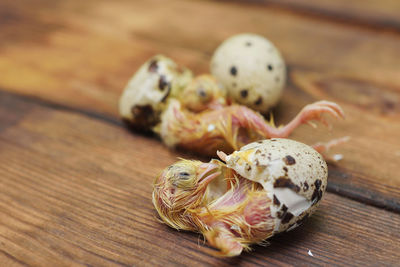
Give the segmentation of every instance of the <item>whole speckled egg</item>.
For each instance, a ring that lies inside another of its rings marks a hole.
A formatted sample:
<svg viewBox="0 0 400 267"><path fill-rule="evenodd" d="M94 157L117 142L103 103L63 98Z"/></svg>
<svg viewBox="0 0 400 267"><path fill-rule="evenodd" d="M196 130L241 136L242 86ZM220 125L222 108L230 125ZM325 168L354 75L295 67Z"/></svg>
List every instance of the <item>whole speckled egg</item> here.
<svg viewBox="0 0 400 267"><path fill-rule="evenodd" d="M217 80L227 91L230 97L239 103L247 106L262 113L266 113L271 108L279 101L286 79L286 70L284 61L278 49L268 40L262 36L256 34L246 33L233 36L223 42L215 51L211 63L211 73L215 76Z"/></svg>

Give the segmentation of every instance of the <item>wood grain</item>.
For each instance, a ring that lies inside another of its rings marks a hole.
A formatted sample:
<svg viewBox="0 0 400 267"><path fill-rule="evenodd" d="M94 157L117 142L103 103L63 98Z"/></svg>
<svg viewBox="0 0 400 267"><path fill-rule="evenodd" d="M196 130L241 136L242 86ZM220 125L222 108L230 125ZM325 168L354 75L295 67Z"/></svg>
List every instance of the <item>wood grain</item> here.
<svg viewBox="0 0 400 267"><path fill-rule="evenodd" d="M335 21L339 23L346 23L353 26L365 27L374 30L381 30L399 32L400 30L400 20L399 16L400 8L398 1L394 0L385 0L381 1L367 0L354 0L350 1L344 0L338 0L334 1L326 0L251 0L249 1L242 1L247 3L252 2L256 4L263 4L290 11L303 14L306 16L314 16L320 18L318 19Z"/></svg>
<svg viewBox="0 0 400 267"><path fill-rule="evenodd" d="M296 8L289 12L279 4L269 5L247 5L240 3L170 0L167 4L160 0L138 1L55 1L41 0L28 8L23 1L3 0L0 4L0 88L71 108L118 124L117 104L119 96L128 79L147 58L157 53L164 53L191 68L198 74L208 71L208 63L213 50L227 37L236 33L249 31L258 33L268 37L280 48L288 64L289 79L287 89L275 113L278 123L288 122L306 104L319 99L333 100L342 105L347 115L346 121L335 124L332 133L323 128L316 130L306 127L299 128L292 137L309 144L338 137L351 135L351 141L332 152L344 154L344 160L337 164L330 190L345 196L391 210L400 212L400 180L396 176L400 162L400 75L400 39L398 34L381 30L343 23L297 12ZM295 5L338 11L367 15L373 12L375 4L370 1L366 5L348 4L354 8L341 8L342 1L333 3L309 1L304 0ZM375 14L381 18L392 19L398 3L385 0L381 11ZM292 6L294 2L287 0L282 3Z"/></svg>
<svg viewBox="0 0 400 267"><path fill-rule="evenodd" d="M267 247L254 246L254 251L233 259L221 259L210 256L211 248L202 244L202 239L196 234L175 231L160 223L157 219L151 200L152 183L155 176L166 166L175 161L179 154L171 152L156 140L131 133L119 126L71 111L56 110L7 93L0 93L0 114L14 114L10 116L0 116L0 226L0 266L38 265L45 266L77 266L84 265L107 266L232 266L292 265L301 266L317 265L360 266L374 266L378 261L380 266L392 266L398 264L398 252L400 248L400 215L376 208L329 193L325 195L319 210L300 228L273 238ZM314 257L307 255L309 249Z"/></svg>

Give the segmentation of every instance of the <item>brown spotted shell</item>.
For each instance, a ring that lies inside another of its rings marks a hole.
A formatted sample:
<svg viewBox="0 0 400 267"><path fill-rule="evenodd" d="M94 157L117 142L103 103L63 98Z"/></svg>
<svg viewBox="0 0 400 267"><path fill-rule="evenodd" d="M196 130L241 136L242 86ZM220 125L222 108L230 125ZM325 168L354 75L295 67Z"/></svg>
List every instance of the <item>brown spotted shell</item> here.
<svg viewBox="0 0 400 267"><path fill-rule="evenodd" d="M180 90L186 86L192 79L192 74L190 70L180 67L172 60L162 55L156 55L143 64L128 83L120 98L119 105L119 111L122 118L131 125L137 128L146 129L150 129L160 121L160 115L164 108L167 100L170 96L178 95Z"/></svg>
<svg viewBox="0 0 400 267"><path fill-rule="evenodd" d="M326 163L320 154L311 147L299 142L287 139L276 139L265 140L252 143L245 146L226 157L226 163L228 167L233 169L239 174L245 178L259 183L263 186L271 200L271 213L275 220L275 232L280 232L289 230L301 224L303 220L314 212L326 188L328 172Z"/></svg>

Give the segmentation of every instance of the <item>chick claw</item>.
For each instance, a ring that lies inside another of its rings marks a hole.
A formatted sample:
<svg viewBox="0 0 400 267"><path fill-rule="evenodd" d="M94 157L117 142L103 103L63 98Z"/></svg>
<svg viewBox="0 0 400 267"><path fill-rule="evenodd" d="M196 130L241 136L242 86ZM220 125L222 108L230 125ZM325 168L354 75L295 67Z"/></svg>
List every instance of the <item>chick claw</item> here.
<svg viewBox="0 0 400 267"><path fill-rule="evenodd" d="M272 137L281 137L285 138L289 136L292 131L300 125L306 123L310 125L316 129L316 125L313 120L319 121L328 127L331 128L330 124L327 120L322 117L322 114L326 113L332 116L337 119L341 118L344 119L345 117L344 113L341 107L335 103L328 101L322 100L324 101L319 101L305 106L295 118L289 123L283 127L278 129L277 134Z"/></svg>
<svg viewBox="0 0 400 267"><path fill-rule="evenodd" d="M324 156L325 159L331 162L335 162L338 161L338 160L331 156L325 154L331 149L331 148L342 144L347 142L350 140L350 136L345 136L343 137L334 139L329 141L325 143L319 142L311 146L314 148L314 149Z"/></svg>
<svg viewBox="0 0 400 267"><path fill-rule="evenodd" d="M214 229L212 229L204 233L204 235L210 244L210 245L219 249L219 252L213 253L217 256L231 257L240 255L243 250L243 247L240 242L236 241L234 237L230 231L224 227L217 227Z"/></svg>
<svg viewBox="0 0 400 267"><path fill-rule="evenodd" d="M329 127L330 127L330 125L322 116L323 113L327 113L331 115L337 119L342 118L344 118L344 113L340 106L335 103L327 101L319 101L312 104L305 106L299 114L301 122L303 123L307 122L311 122L311 120L317 120L321 122L325 125Z"/></svg>

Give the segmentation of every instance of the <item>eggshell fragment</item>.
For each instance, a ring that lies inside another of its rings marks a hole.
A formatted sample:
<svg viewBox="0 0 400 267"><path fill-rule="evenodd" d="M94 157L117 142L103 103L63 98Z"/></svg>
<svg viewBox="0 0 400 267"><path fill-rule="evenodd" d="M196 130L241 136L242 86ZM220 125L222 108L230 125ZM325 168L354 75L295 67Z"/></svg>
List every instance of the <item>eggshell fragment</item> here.
<svg viewBox="0 0 400 267"><path fill-rule="evenodd" d="M161 112L165 105L167 98L178 94L192 79L192 74L190 70L180 67L173 60L161 55L156 55L143 64L128 83L120 98L119 105L119 111L122 118L131 124L138 127L150 128L159 122Z"/></svg>
<svg viewBox="0 0 400 267"><path fill-rule="evenodd" d="M263 186L272 202L271 207L271 213L275 220L275 232L282 232L295 227L301 224L303 220L314 212L326 188L328 172L326 163L320 154L312 148L302 143L287 139L272 139L255 142L247 145L238 150L226 157L226 163L228 167L234 169L238 174Z"/></svg>
<svg viewBox="0 0 400 267"><path fill-rule="evenodd" d="M286 78L286 71L284 61L280 53L274 45L267 39L259 35L247 33L233 36L222 43L216 50L212 58L211 67L211 72L222 86L228 91L229 96L233 98L236 102L240 103L260 112L265 113L277 103L282 93Z"/></svg>

